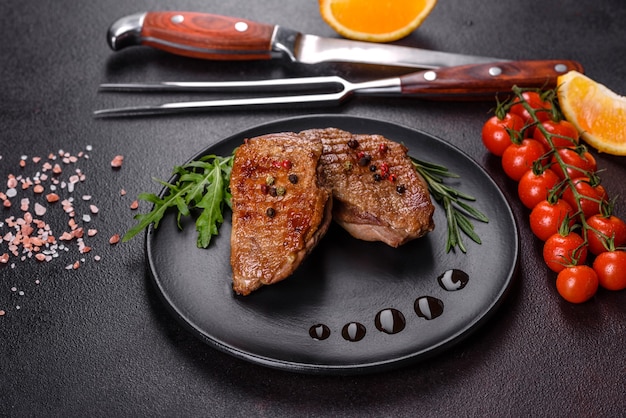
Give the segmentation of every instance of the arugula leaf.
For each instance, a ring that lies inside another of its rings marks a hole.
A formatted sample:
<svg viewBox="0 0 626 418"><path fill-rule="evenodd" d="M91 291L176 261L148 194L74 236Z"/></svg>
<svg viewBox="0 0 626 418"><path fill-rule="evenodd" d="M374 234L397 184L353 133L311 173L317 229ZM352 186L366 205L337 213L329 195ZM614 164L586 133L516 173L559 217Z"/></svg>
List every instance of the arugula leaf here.
<svg viewBox="0 0 626 418"><path fill-rule="evenodd" d="M192 209L200 209L200 214L196 219L195 225L198 233L197 246L201 248L207 248L211 241L212 237L218 235L219 226L223 223L223 214L224 204L230 205L230 195L228 187L235 152L230 157L221 157L214 155L207 155L181 166L176 166L172 172L177 178L174 184L157 179L153 180L167 188L167 192L162 198L152 193L142 193L138 195L138 199L154 204L150 213L136 215L137 224L125 233L122 239L125 243L151 224L157 229L161 220L169 208L176 208L177 212L176 217L178 227L182 229L181 222L182 217L191 215Z"/></svg>

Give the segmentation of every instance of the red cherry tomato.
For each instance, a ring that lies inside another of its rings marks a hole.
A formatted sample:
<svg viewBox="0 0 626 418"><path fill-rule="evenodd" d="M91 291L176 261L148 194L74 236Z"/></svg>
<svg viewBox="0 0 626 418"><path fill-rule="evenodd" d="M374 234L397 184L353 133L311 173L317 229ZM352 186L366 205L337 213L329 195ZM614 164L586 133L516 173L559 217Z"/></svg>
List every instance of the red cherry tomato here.
<svg viewBox="0 0 626 418"><path fill-rule="evenodd" d="M534 139L542 143L546 149L550 149L551 147L542 130L545 130L550 136L553 147L572 147L578 144L579 134L577 130L573 124L565 120L558 121L554 121L550 119L540 123L541 128L537 126L534 131L533 138Z"/></svg>
<svg viewBox="0 0 626 418"><path fill-rule="evenodd" d="M607 217L600 214L596 214L588 218L586 222L592 228L588 230L587 238L590 252L596 255L608 251L607 245L608 245L607 239L613 239L613 248L624 246L626 243L626 222L619 218L613 215Z"/></svg>
<svg viewBox="0 0 626 418"><path fill-rule="evenodd" d="M521 93L524 100L529 104L531 108L535 110L535 115L540 122L551 119L552 105L549 101L542 100L540 94L536 92L529 91ZM531 115L517 97L513 103L518 103L510 107L510 113L516 114L521 117L525 124L531 124L535 122ZM528 137L532 137L535 129L534 126L527 129Z"/></svg>
<svg viewBox="0 0 626 418"><path fill-rule="evenodd" d="M570 187L566 188L563 193L562 198L566 201L577 211L579 203L585 218L588 218L600 212L600 203L604 201L608 201L608 196L603 186L601 185L591 186L589 178L584 177L573 179L574 186L579 196L577 198Z"/></svg>
<svg viewBox="0 0 626 418"><path fill-rule="evenodd" d="M488 151L497 156L501 156L509 145L511 145L511 138L509 130L519 131L523 128L524 123L520 117L516 114L506 113L503 119L500 119L496 116L491 117L483 126L482 131L482 141Z"/></svg>
<svg viewBox="0 0 626 418"><path fill-rule="evenodd" d="M521 178L518 184L518 194L523 204L530 209L534 208L537 204L546 199L550 190L560 182L559 178L552 170L548 169L539 174L535 174L532 169L526 172Z"/></svg>
<svg viewBox="0 0 626 418"><path fill-rule="evenodd" d="M556 202L552 203L546 200L539 203L532 209L530 216L530 226L532 231L540 240L545 241L558 232L561 225L564 221L566 217L570 218L569 224L570 228L575 222L574 215L575 211L568 203L559 198Z"/></svg>
<svg viewBox="0 0 626 418"><path fill-rule="evenodd" d="M595 172L597 168L596 160L590 152L586 151L581 155L574 148L560 148L557 151L563 163L566 164L566 172L571 179L582 177L588 177L590 174ZM565 177L564 172L561 166L557 161L556 156L552 156L550 168L563 180Z"/></svg>
<svg viewBox="0 0 626 418"><path fill-rule="evenodd" d="M527 171L532 168L534 162L544 156L545 150L543 146L537 141L529 139L525 139L519 144L511 144L504 152L502 156L502 167L508 177L516 181L519 181L523 174Z"/></svg>
<svg viewBox="0 0 626 418"><path fill-rule="evenodd" d="M559 233L554 234L545 241L543 251L543 255L544 261L549 268L555 272L559 272L568 267L574 265L581 265L586 261L587 253L587 248L582 237L578 234L574 232L569 232L566 236Z"/></svg>
<svg viewBox="0 0 626 418"><path fill-rule="evenodd" d="M621 290L626 289L626 252L622 251L607 251L609 252L604 252L597 256L593 264L593 268L598 276L600 286L609 290Z"/></svg>
<svg viewBox="0 0 626 418"><path fill-rule="evenodd" d="M557 277L556 284L557 290L562 297L569 302L574 303L582 303L590 299L594 296L598 289L599 279L597 274L591 267L584 265L577 265L565 269L560 272Z"/></svg>

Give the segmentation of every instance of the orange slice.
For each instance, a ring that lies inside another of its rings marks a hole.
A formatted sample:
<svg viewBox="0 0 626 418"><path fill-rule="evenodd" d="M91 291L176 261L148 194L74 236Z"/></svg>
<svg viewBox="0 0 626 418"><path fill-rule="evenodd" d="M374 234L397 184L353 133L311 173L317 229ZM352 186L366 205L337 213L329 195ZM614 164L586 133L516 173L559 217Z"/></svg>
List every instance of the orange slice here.
<svg viewBox="0 0 626 418"><path fill-rule="evenodd" d="M576 126L584 140L599 151L617 155L626 155L626 97L620 96L603 85L598 83L584 75L575 71L571 71L558 78L558 88L557 92L559 103L565 118Z"/></svg>
<svg viewBox="0 0 626 418"><path fill-rule="evenodd" d="M320 13L325 22L341 35L350 39L373 42L391 42L407 36L419 26L430 13L436 4L437 0L375 0L371 1L361 0L319 0Z"/></svg>

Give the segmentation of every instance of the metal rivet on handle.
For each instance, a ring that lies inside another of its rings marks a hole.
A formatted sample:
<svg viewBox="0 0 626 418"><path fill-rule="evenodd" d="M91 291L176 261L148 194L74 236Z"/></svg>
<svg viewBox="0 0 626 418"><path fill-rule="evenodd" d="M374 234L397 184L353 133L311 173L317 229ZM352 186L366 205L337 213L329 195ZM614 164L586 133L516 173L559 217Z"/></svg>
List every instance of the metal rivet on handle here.
<svg viewBox="0 0 626 418"><path fill-rule="evenodd" d="M174 23L179 24L183 22L184 20L184 16L179 14L171 17L171 22Z"/></svg>
<svg viewBox="0 0 626 418"><path fill-rule="evenodd" d="M555 71L559 73L562 73L567 71L567 65L562 63L558 64L557 63L554 67Z"/></svg>
<svg viewBox="0 0 626 418"><path fill-rule="evenodd" d="M488 71L489 75L494 76L498 76L502 74L502 69L499 67L490 67Z"/></svg>
<svg viewBox="0 0 626 418"><path fill-rule="evenodd" d="M434 71L428 71L423 74L424 79L428 81L432 81L436 80L437 76L436 72Z"/></svg>
<svg viewBox="0 0 626 418"><path fill-rule="evenodd" d="M235 30L239 32L244 32L248 30L248 24L244 22L240 21L235 24Z"/></svg>

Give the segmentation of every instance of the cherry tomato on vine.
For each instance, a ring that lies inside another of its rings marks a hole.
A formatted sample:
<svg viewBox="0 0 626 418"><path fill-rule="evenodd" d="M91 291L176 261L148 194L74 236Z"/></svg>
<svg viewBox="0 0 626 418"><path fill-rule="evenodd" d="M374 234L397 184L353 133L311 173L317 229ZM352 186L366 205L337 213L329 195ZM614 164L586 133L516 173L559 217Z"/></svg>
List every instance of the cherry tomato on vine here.
<svg viewBox="0 0 626 418"><path fill-rule="evenodd" d="M566 217L569 217L569 227L573 226L575 219L573 218L575 211L568 203L559 198L556 202L552 203L546 200L539 203L532 209L530 216L530 227L535 236L541 240L545 241L558 232Z"/></svg>
<svg viewBox="0 0 626 418"><path fill-rule="evenodd" d="M559 148L557 151L563 163L567 165L566 170L565 170L571 179L582 177L587 177L597 169L597 163L595 158L590 152L586 151L581 154L579 154L575 148ZM562 179L566 178L565 177L563 169L557 161L556 156L551 157L551 163L550 168Z"/></svg>
<svg viewBox="0 0 626 418"><path fill-rule="evenodd" d="M503 119L499 119L498 116L494 116L487 120L482 129L482 141L488 151L497 156L501 156L509 145L511 145L511 138L509 130L519 131L523 128L524 123L520 117L516 114L506 113Z"/></svg>
<svg viewBox="0 0 626 418"><path fill-rule="evenodd" d="M581 177L573 180L574 186L579 196L576 197L570 186L566 188L563 193L562 198L570 204L577 211L579 203L585 217L588 218L600 212L600 203L608 201L608 196L603 186L599 185L594 186L590 183L590 179L585 177Z"/></svg>
<svg viewBox="0 0 626 418"><path fill-rule="evenodd" d="M549 101L543 101L539 93L531 91L521 93L523 98L529 104L531 108L535 110L535 115L540 122L551 119L552 105ZM535 122L531 115L520 102L519 98L515 98L514 103L519 103L512 106L509 111L521 117L525 124L531 124ZM535 130L534 126L528 129L527 134L531 138Z"/></svg>
<svg viewBox="0 0 626 418"><path fill-rule="evenodd" d="M569 302L574 303L582 303L590 299L594 296L598 289L599 279L597 274L591 267L584 265L577 265L565 269L560 272L557 277L556 284L557 290L562 297Z"/></svg>
<svg viewBox="0 0 626 418"><path fill-rule="evenodd" d="M555 187L560 181L559 177L551 170L547 169L542 172L537 174L531 169L526 172L520 179L518 186L518 195L523 204L530 209L534 208L537 204L546 199L551 189Z"/></svg>
<svg viewBox="0 0 626 418"><path fill-rule="evenodd" d="M569 232L565 235L558 233L554 234L547 239L544 244L543 253L544 263L553 271L558 273L567 267L574 265L582 265L586 261L587 255L587 247L582 237L575 232Z"/></svg>
<svg viewBox="0 0 626 418"><path fill-rule="evenodd" d="M519 181L523 174L527 171L532 168L534 162L542 157L546 152L543 146L537 141L530 139L525 139L519 144L512 143L505 151L502 156L502 167L508 177L516 181Z"/></svg>
<svg viewBox="0 0 626 418"><path fill-rule="evenodd" d="M626 289L626 252L622 251L608 251L597 256L593 264L593 268L598 276L600 286L609 290L621 290Z"/></svg>
<svg viewBox="0 0 626 418"><path fill-rule="evenodd" d="M613 239L613 248L626 245L626 222L614 215L604 216L599 213L588 218L586 222L592 228L588 230L587 237L589 246L589 250L594 256L609 250L605 245L608 239Z"/></svg>
<svg viewBox="0 0 626 418"><path fill-rule="evenodd" d="M566 120L554 121L550 119L540 123L541 127L537 126L533 134L533 139L534 139L542 143L546 149L551 149L550 145L543 132L542 127L551 137L552 145L555 147L572 147L578 145L579 134L575 126Z"/></svg>

